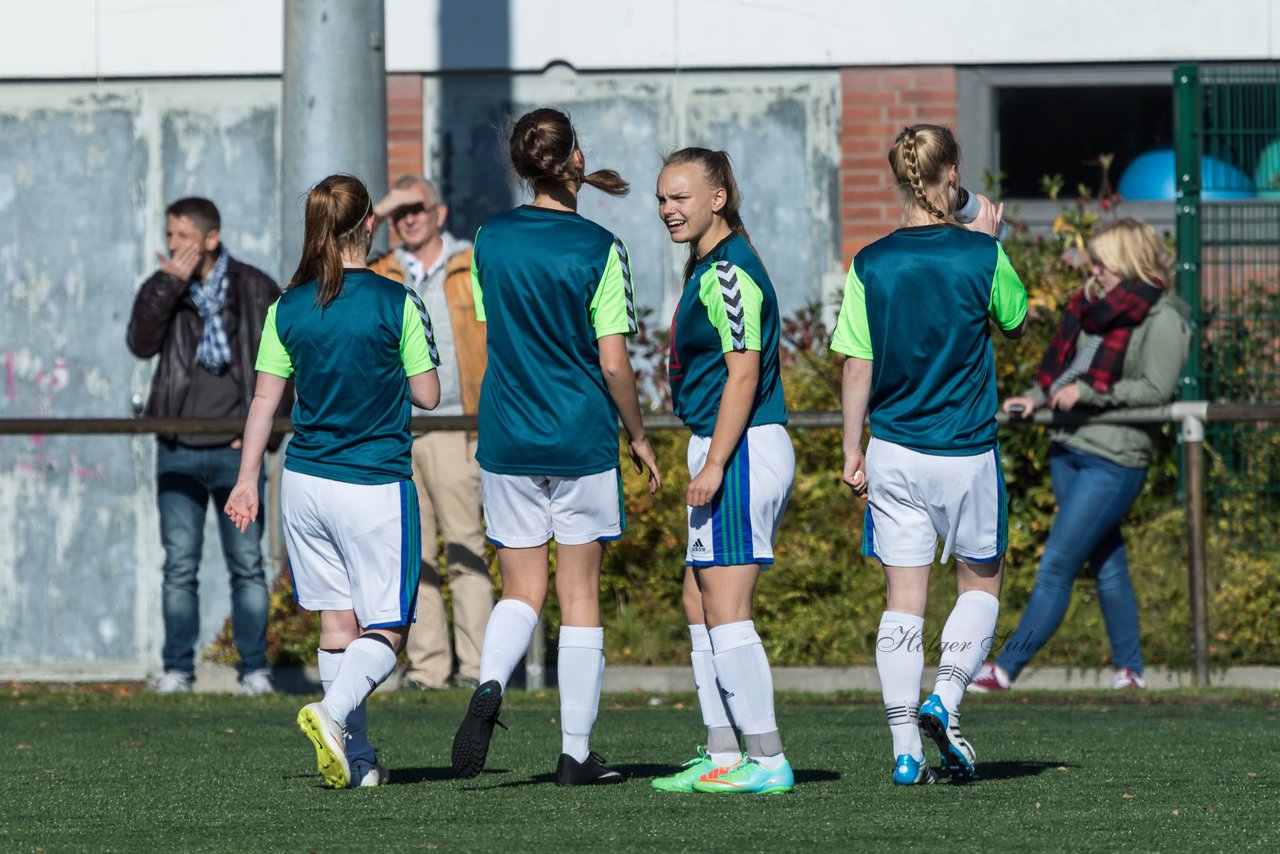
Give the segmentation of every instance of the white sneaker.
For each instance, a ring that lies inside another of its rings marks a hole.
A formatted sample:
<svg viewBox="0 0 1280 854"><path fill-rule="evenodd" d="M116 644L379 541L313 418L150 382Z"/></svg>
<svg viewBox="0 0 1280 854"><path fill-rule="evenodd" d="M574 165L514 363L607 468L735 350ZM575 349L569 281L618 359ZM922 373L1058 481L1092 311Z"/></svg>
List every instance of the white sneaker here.
<svg viewBox="0 0 1280 854"><path fill-rule="evenodd" d="M322 703L316 702L304 706L297 715L297 724L312 743L316 751L317 769L331 788L348 788L351 778L351 771L345 751L345 736L343 730L330 716Z"/></svg>
<svg viewBox="0 0 1280 854"><path fill-rule="evenodd" d="M246 696L257 696L275 693L271 670L266 668L244 672L240 677L241 693Z"/></svg>
<svg viewBox="0 0 1280 854"><path fill-rule="evenodd" d="M1145 689L1145 682L1141 676L1130 668L1117 668L1113 683L1113 688L1118 689L1125 689L1129 688L1138 689Z"/></svg>
<svg viewBox="0 0 1280 854"><path fill-rule="evenodd" d="M390 775L389 770L375 760L357 759L351 762L351 778L350 787L354 788L363 787L375 787L389 783Z"/></svg>
<svg viewBox="0 0 1280 854"><path fill-rule="evenodd" d="M151 690L157 694L170 694L191 693L193 688L194 675L183 671L166 671L153 682Z"/></svg>

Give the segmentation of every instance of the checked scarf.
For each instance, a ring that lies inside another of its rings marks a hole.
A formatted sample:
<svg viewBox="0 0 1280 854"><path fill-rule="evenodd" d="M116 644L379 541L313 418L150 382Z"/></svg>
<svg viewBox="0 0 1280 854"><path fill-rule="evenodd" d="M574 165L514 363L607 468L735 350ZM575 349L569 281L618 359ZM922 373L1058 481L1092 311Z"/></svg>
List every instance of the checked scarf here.
<svg viewBox="0 0 1280 854"><path fill-rule="evenodd" d="M227 274L230 257L228 250L221 246L219 255L210 273L203 282L194 279L189 291L204 323L202 335L196 354L198 363L215 374L221 374L229 366L232 356L229 340L220 314L225 304L229 280Z"/></svg>
<svg viewBox="0 0 1280 854"><path fill-rule="evenodd" d="M1098 392L1109 392L1121 375L1125 355L1133 330L1141 323L1164 292L1163 284L1151 285L1137 278L1123 281L1100 299L1089 301L1083 289L1069 301L1062 322L1050 342L1036 376L1037 383L1047 394L1064 373L1072 368L1079 336L1082 331L1097 336L1094 355L1082 372L1084 380Z"/></svg>

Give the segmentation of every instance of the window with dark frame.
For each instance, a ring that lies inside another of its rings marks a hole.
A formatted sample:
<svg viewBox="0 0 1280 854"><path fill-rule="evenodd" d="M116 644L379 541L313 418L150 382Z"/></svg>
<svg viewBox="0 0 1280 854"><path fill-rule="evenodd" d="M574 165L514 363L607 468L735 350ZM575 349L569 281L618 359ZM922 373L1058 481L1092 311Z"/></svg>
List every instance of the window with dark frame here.
<svg viewBox="0 0 1280 854"><path fill-rule="evenodd" d="M994 116L996 169L1004 173L1004 188L1006 198L1043 199L1042 176L1062 175L1064 197L1074 196L1081 183L1093 193L1099 192L1101 175L1098 155L1109 154L1115 156L1108 173L1111 186L1115 188L1129 163L1145 152L1173 147L1172 89L1169 85L1080 85L1072 86L999 86L992 89Z"/></svg>

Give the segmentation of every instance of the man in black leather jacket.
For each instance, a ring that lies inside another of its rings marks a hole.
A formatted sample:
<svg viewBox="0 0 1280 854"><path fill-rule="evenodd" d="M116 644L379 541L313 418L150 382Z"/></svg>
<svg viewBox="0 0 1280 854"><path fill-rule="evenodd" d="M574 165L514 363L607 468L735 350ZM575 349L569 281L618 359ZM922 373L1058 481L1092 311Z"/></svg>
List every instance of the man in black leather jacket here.
<svg viewBox="0 0 1280 854"><path fill-rule="evenodd" d="M220 241L220 216L212 201L184 197L166 210L167 256L157 252L160 268L140 286L126 331L129 349L139 358L159 357L145 413L155 418L246 418L256 379L254 365L267 310L281 294L277 284L262 271L232 258ZM261 517L242 535L221 511L238 476L241 439L239 430L221 434L198 433L158 435L156 465L160 526L165 555L163 571L164 671L153 687L160 693L190 692L194 678L195 646L199 632L198 574L207 505L212 497L231 584L234 641L241 658L238 668L243 692L255 695L273 690L265 652L268 599L260 547ZM278 414L287 416L292 396L286 395Z"/></svg>

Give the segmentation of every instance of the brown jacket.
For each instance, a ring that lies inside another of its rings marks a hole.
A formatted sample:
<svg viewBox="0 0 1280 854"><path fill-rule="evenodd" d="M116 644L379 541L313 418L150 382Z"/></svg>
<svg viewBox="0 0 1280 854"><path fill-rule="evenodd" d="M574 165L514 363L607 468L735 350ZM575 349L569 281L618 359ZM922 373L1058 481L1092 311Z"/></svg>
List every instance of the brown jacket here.
<svg viewBox="0 0 1280 854"><path fill-rule="evenodd" d="M487 364L486 325L477 320L471 278L472 250L468 248L451 256L446 263L445 294L456 352L452 354L458 366L461 403L464 414L475 414L478 410L481 385ZM373 272L402 283L406 278L404 270L393 251L370 263L369 267Z"/></svg>

